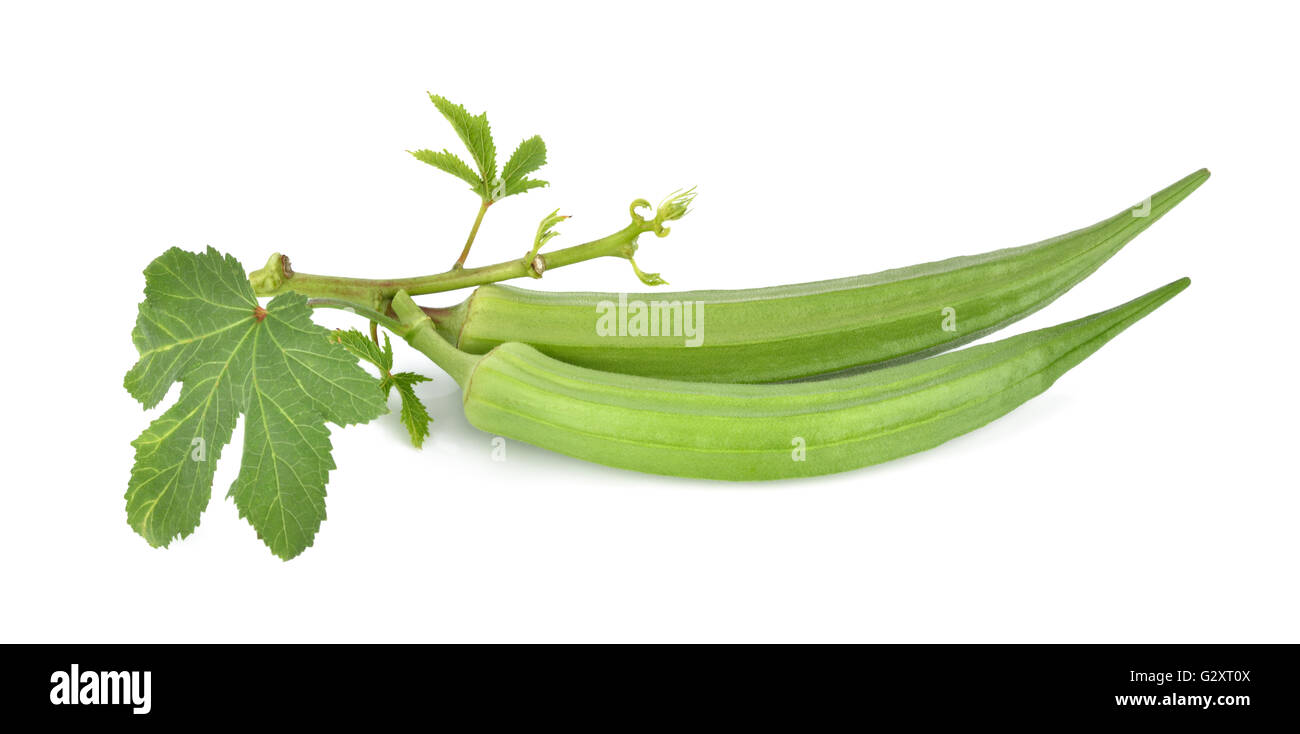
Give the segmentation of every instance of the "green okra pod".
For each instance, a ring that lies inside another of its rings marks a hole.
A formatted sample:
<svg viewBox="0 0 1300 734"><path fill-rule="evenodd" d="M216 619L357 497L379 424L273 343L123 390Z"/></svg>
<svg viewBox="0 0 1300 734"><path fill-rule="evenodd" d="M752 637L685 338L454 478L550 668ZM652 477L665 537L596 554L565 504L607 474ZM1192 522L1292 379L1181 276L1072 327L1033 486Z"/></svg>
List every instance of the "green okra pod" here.
<svg viewBox="0 0 1300 734"><path fill-rule="evenodd" d="M869 372L808 382L764 385L722 384L666 380L598 371L559 361L523 343L506 343L479 357L457 350L437 333L428 317L402 292L392 304L406 329L405 339L451 374L462 387L466 416L479 429L597 463L656 474L730 480L762 480L827 474L867 466L931 448L992 421L1040 393L1110 339L1184 289L1190 282L1183 278L1115 308L1074 321L928 359Z"/></svg>
<svg viewBox="0 0 1300 734"><path fill-rule="evenodd" d="M1203 183L1210 173L1202 168L1142 202L1092 226L1034 244L836 280L758 289L629 294L540 292L501 285L482 285L465 302L448 309L427 309L444 338L463 351L480 354L506 342L524 342L559 360L605 371L682 380L716 382L776 382L921 358L968 343L1039 310L1073 287Z"/></svg>

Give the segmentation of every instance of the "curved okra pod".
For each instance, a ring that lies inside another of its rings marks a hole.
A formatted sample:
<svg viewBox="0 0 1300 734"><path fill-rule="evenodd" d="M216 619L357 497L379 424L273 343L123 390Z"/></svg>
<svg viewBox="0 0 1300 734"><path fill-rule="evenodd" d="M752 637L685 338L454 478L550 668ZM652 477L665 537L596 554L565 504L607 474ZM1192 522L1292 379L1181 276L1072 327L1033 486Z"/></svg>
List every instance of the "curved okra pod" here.
<svg viewBox="0 0 1300 734"><path fill-rule="evenodd" d="M1071 322L925 360L864 373L809 382L773 385L746 385L672 381L591 370L556 360L523 343L506 343L479 357L459 351L436 333L432 323L404 292L395 296L392 306L406 328L405 339L451 374L462 387L466 416L479 429L598 463L650 473L728 480L761 480L827 474L866 466L928 449L992 421L1040 393L1111 338L1183 290L1190 282L1183 278L1115 308Z"/></svg>
<svg viewBox="0 0 1300 734"><path fill-rule="evenodd" d="M629 294L540 292L499 285L480 286L467 301L449 309L425 309L436 320L438 332L460 350L480 354L506 342L522 342L562 361L605 371L682 380L716 382L773 382L920 358L972 341L1041 309L1077 284L1204 182L1210 174L1203 168L1151 196L1149 200L1089 227L1031 245L830 281L748 290Z"/></svg>

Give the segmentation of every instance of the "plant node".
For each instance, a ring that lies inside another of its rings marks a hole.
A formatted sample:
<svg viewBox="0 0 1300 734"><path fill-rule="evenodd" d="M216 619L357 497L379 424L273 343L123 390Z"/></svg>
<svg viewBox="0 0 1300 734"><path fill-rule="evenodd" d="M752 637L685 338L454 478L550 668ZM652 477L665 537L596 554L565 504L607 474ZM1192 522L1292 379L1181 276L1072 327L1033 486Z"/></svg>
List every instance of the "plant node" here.
<svg viewBox="0 0 1300 734"><path fill-rule="evenodd" d="M248 279L256 294L260 296L276 295L294 274L291 268L289 258L277 252L272 254L263 267L249 273Z"/></svg>

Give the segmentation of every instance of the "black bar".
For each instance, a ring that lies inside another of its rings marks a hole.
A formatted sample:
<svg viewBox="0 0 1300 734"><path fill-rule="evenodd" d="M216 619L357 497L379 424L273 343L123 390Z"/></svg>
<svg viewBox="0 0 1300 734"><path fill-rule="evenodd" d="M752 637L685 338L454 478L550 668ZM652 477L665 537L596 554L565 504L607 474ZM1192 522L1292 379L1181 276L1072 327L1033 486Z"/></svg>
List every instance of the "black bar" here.
<svg viewBox="0 0 1300 734"><path fill-rule="evenodd" d="M269 721L337 723L339 715L418 716L480 713L486 722L502 710L530 714L538 724L590 720L596 710L621 707L623 720L603 713L601 722L614 726L647 721L723 721L729 716L805 715L811 721L835 712L865 723L883 715L904 715L915 721L1142 722L1205 720L1231 722L1264 717L1292 718L1298 682L1293 646L1233 645L937 645L729 647L648 646L642 650L511 649L470 646L182 645L7 645L0 688L7 715L25 714L53 723L110 720L131 724L170 722L185 725ZM138 673L119 703L84 703L59 682L70 679L74 666L86 701L123 689L124 673ZM150 673L147 705L143 694L144 671Z"/></svg>

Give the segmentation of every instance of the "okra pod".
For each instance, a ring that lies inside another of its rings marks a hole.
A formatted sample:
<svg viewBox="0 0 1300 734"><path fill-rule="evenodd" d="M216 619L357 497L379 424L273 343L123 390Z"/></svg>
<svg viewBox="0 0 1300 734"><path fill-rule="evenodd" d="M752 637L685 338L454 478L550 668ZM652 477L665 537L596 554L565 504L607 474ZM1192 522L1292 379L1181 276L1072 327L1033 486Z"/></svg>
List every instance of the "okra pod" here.
<svg viewBox="0 0 1300 734"><path fill-rule="evenodd" d="M447 309L425 309L435 320L439 333L462 351L481 354L505 342L523 342L556 359L603 371L691 381L750 383L774 382L917 359L954 348L1002 328L1042 308L1077 284L1204 182L1210 173L1202 168L1152 196L1148 200L1089 227L1034 244L836 280L758 289L629 294L541 292L501 285L480 286L464 303Z"/></svg>
<svg viewBox="0 0 1300 734"><path fill-rule="evenodd" d="M393 307L405 327L405 339L447 371L462 387L465 412L471 424L487 432L525 442L596 463L655 474L728 480L763 480L828 474L867 466L931 448L992 421L1040 393L1110 339L1187 287L1186 277L1115 308L1085 318L924 360L863 373L806 382L762 385L705 383L660 379L598 371L554 359L529 345L511 341L477 357L456 349L437 333L432 323L403 291L394 298Z"/></svg>

